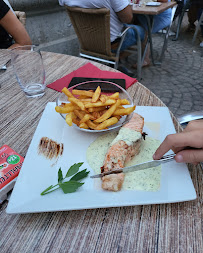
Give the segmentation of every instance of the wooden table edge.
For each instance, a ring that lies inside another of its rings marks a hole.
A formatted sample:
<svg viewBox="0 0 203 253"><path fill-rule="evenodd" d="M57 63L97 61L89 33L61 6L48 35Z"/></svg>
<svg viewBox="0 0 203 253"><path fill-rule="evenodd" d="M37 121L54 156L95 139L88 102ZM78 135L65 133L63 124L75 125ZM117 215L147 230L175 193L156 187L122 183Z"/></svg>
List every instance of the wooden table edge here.
<svg viewBox="0 0 203 253"><path fill-rule="evenodd" d="M132 12L135 14L153 15L157 15L161 13L170 8L171 8L178 4L175 2L169 2L167 3L162 3L160 6L156 7L144 6L146 7L137 7L133 9L132 7Z"/></svg>

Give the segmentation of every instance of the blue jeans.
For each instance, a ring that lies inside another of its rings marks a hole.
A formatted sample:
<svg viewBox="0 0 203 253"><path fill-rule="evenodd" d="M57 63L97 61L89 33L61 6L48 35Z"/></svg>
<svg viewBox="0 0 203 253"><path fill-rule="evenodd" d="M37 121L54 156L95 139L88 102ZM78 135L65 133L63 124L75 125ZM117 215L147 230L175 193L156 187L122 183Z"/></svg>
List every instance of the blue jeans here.
<svg viewBox="0 0 203 253"><path fill-rule="evenodd" d="M157 33L158 31L163 29L169 26L171 22L171 9L169 9L165 11L164 12L157 15L153 17L153 21L152 34ZM137 17L141 25L147 30L147 21L144 15L137 15Z"/></svg>
<svg viewBox="0 0 203 253"><path fill-rule="evenodd" d="M126 34L125 38L122 44L120 51L123 51L132 46L137 44L137 32L133 29L129 29ZM145 35L145 31L143 27L137 25L125 24L124 23L124 28L131 27L135 27L137 29L140 36L141 41L144 40ZM112 52L116 53L116 50L112 50Z"/></svg>

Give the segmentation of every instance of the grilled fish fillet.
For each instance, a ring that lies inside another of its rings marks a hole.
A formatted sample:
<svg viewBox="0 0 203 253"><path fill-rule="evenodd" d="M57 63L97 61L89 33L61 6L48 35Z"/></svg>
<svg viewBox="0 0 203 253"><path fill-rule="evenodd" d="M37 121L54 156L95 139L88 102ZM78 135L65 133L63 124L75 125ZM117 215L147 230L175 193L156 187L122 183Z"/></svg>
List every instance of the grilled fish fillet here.
<svg viewBox="0 0 203 253"><path fill-rule="evenodd" d="M104 164L101 168L101 173L114 170L119 168L123 168L126 162L130 160L139 153L142 138L142 134L144 123L144 118L138 114L134 113L130 121L123 126L120 130L117 136L113 141L110 146L105 157ZM121 188L124 181L124 173L120 173L116 174L112 174L102 177L102 187L104 190L115 191L119 191Z"/></svg>

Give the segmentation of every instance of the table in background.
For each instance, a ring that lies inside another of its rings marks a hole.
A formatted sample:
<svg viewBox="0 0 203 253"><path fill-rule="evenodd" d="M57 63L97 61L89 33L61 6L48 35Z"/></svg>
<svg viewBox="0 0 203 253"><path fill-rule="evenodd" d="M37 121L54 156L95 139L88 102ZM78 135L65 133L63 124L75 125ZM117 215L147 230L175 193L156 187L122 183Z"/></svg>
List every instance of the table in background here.
<svg viewBox="0 0 203 253"><path fill-rule="evenodd" d="M71 211L43 213L10 215L6 214L7 201L0 206L0 251L10 253L22 252L27 253L56 252L73 253L80 252L84 253L99 252L130 252L144 253L147 252L192 252L202 252L203 241L202 236L202 198L203 188L202 171L200 166L194 166L190 165L189 168L191 175L197 194L197 199L193 201L180 203L122 207ZM54 102L59 93L51 89L47 89L46 93L43 97L39 98L28 99L20 89L15 77L10 66L6 72L0 74L0 81L2 86L0 90L1 111L0 134L0 147L5 143L22 155L25 156L36 128L47 102ZM43 57L45 65L47 80L48 84L80 67L89 61L72 56L43 52ZM155 106L165 106L156 96L141 84L137 82L128 89L136 105ZM0 50L0 65L9 58L8 50ZM107 66L97 63L92 63L103 70L118 71ZM177 131L181 129L175 118L171 115Z"/></svg>
<svg viewBox="0 0 203 253"><path fill-rule="evenodd" d="M153 48L152 35L152 31L151 33L152 28L151 25L153 24L153 20L150 18L161 13L170 8L172 8L178 4L174 1L170 1L172 2L161 3L161 5L159 6L152 6L154 7L147 6L141 5L143 6L133 5L133 6L132 12L133 10L133 14L138 14L143 15L146 17L148 30L148 36L150 45L150 49L151 53L152 63L155 64L154 59ZM169 28L168 28L167 32L166 32L162 49L160 56L160 62L157 64L160 64L164 55L165 51L167 47L167 42L168 38Z"/></svg>

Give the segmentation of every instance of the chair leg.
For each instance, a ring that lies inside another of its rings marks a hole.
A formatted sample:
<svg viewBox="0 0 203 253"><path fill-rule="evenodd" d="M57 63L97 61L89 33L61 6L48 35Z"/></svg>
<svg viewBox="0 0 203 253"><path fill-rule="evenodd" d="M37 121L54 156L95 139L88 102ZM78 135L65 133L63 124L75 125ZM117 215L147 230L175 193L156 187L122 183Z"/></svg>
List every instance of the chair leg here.
<svg viewBox="0 0 203 253"><path fill-rule="evenodd" d="M177 41L179 36L180 29L182 22L185 11L182 11L181 15L179 16L177 28L176 34L175 38L171 39L174 41Z"/></svg>
<svg viewBox="0 0 203 253"><path fill-rule="evenodd" d="M116 59L115 63L114 64L114 68L117 69L118 69L118 65L119 59Z"/></svg>
<svg viewBox="0 0 203 253"><path fill-rule="evenodd" d="M199 31L201 23L203 22L203 11L196 27L194 35L193 34L192 45L193 45L196 39L198 31Z"/></svg>
<svg viewBox="0 0 203 253"><path fill-rule="evenodd" d="M142 53L141 40L138 40L137 43L137 47L138 45L137 50L137 78L139 82L141 80L142 64Z"/></svg>
<svg viewBox="0 0 203 253"><path fill-rule="evenodd" d="M153 23L153 18L151 21L150 18L148 15L144 15L146 19L147 23L148 35L148 39L150 47L150 52L151 56L152 64L155 65L154 56L153 49L152 34L151 29L152 31Z"/></svg>
<svg viewBox="0 0 203 253"><path fill-rule="evenodd" d="M165 51L166 51L167 47L169 34L172 24L176 10L177 7L175 5L172 9L171 23L170 24L166 29L166 33L164 39L164 41L161 54L159 58L159 62L161 63L163 59Z"/></svg>
<svg viewBox="0 0 203 253"><path fill-rule="evenodd" d="M119 46L117 50L116 56L120 57L119 56L120 52L120 49L125 37L128 30L129 29L134 29L136 31L137 35L137 79L140 80L141 80L142 61L142 50L141 41L140 37L139 32L136 27L132 26L128 26L122 33L121 36L121 40ZM134 75L133 76L134 78Z"/></svg>
<svg viewBox="0 0 203 253"><path fill-rule="evenodd" d="M193 34L192 45L193 45L196 39L198 31L200 27L200 23L199 21L196 27L194 35Z"/></svg>
<svg viewBox="0 0 203 253"><path fill-rule="evenodd" d="M163 45L161 54L159 58L159 62L161 63L163 59L165 51L166 51L167 47L169 34L170 26L168 27L167 28L164 40L164 44Z"/></svg>

